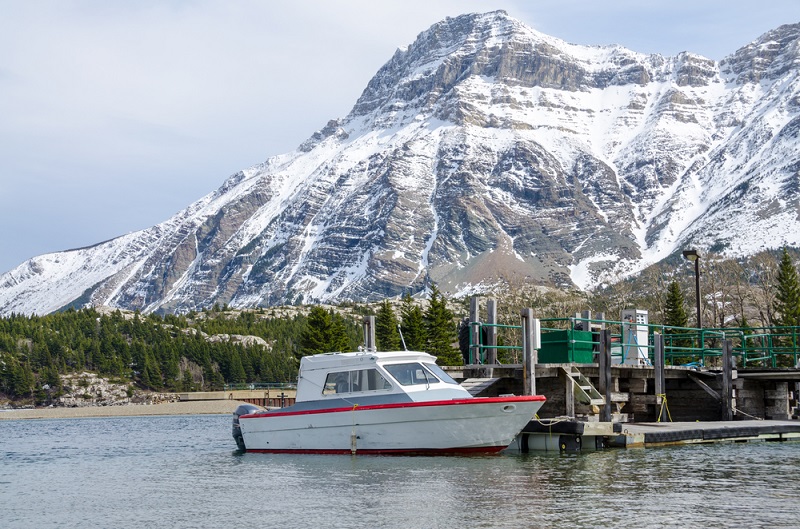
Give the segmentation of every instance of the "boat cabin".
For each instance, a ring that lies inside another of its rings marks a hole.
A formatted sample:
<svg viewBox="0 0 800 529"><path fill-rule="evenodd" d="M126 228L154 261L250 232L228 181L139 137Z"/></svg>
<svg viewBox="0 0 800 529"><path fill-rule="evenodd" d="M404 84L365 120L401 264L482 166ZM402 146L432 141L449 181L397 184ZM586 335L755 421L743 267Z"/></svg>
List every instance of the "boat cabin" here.
<svg viewBox="0 0 800 529"><path fill-rule="evenodd" d="M435 363L436 358L424 352L398 351L394 352L369 352L329 353L304 357L301 360L297 389L297 402L399 394L408 396L414 401L442 400L470 398L473 397Z"/></svg>

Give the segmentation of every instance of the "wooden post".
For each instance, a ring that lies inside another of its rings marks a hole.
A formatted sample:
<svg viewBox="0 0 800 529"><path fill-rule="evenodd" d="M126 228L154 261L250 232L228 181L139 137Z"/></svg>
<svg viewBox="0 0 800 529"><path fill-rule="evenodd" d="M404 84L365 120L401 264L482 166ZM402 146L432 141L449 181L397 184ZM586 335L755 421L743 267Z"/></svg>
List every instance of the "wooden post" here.
<svg viewBox="0 0 800 529"><path fill-rule="evenodd" d="M533 317L533 309L529 308L521 310L522 328L523 352L523 391L525 395L536 395L535 366L537 359L537 348L540 347L539 329L538 320Z"/></svg>
<svg viewBox="0 0 800 529"><path fill-rule="evenodd" d="M722 349L723 353L722 393L722 420L728 421L733 420L733 358L732 354L733 350L732 340L724 340Z"/></svg>
<svg viewBox="0 0 800 529"><path fill-rule="evenodd" d="M664 343L664 338L662 334L654 332L653 336L654 342L654 351L653 360L655 381L654 382L656 398L656 418L660 422L667 417L661 417L661 410L663 405L663 401L665 397L665 374Z"/></svg>
<svg viewBox="0 0 800 529"><path fill-rule="evenodd" d="M581 312L581 318L584 320L591 320L592 316L592 311L590 310L585 310ZM591 330L591 326L590 321L582 321L582 330L586 331L590 331Z"/></svg>
<svg viewBox="0 0 800 529"><path fill-rule="evenodd" d="M470 300L470 335L471 339L470 344L470 362L473 364L480 364L481 362L480 355L481 335L479 307L479 297L472 297Z"/></svg>
<svg viewBox="0 0 800 529"><path fill-rule="evenodd" d="M365 350L369 352L373 352L377 351L376 344L375 324L376 316L365 316L363 321L364 331L364 336Z"/></svg>
<svg viewBox="0 0 800 529"><path fill-rule="evenodd" d="M565 389L565 415L573 419L575 418L575 403L574 390L575 381L574 379L567 370L572 368L568 367L560 369L561 375L564 381Z"/></svg>
<svg viewBox="0 0 800 529"><path fill-rule="evenodd" d="M493 365L497 364L497 339L497 314L496 300L490 297L487 301L487 329L487 340L485 345L490 346L487 350L487 357L486 364Z"/></svg>
<svg viewBox="0 0 800 529"><path fill-rule="evenodd" d="M595 318L595 319L600 321L599 325L601 330L605 330L606 328L605 320L605 316L604 312L600 312L596 313Z"/></svg>
<svg viewBox="0 0 800 529"><path fill-rule="evenodd" d="M604 396L605 402L602 410L600 419L604 422L611 422L611 388L612 382L611 378L610 331L603 329L600 333L598 357L599 372L598 383L598 391Z"/></svg>

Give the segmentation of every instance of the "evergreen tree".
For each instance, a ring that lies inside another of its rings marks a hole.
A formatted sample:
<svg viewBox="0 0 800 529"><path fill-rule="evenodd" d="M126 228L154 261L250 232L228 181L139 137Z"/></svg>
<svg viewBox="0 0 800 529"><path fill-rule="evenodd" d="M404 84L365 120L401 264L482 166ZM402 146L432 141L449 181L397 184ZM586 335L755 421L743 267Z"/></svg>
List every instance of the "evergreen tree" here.
<svg viewBox="0 0 800 529"><path fill-rule="evenodd" d="M181 386L182 391L190 392L188 391L194 391L194 382L193 377L188 368L183 373L182 381Z"/></svg>
<svg viewBox="0 0 800 529"><path fill-rule="evenodd" d="M329 347L328 351L346 352L355 349L351 347L350 340L348 336L346 322L342 316L331 311L331 326L326 336ZM361 338L361 335L359 335L359 342Z"/></svg>
<svg viewBox="0 0 800 529"><path fill-rule="evenodd" d="M313 306L310 311L307 321L306 326L301 333L300 340L300 352L302 356L335 351L346 351L350 349L345 323L342 317L327 311L323 307Z"/></svg>
<svg viewBox="0 0 800 529"><path fill-rule="evenodd" d="M149 388L154 389L161 389L163 385L161 371L153 353L150 349L146 351L144 361L144 368L141 375L142 383Z"/></svg>
<svg viewBox="0 0 800 529"><path fill-rule="evenodd" d="M306 326L303 330L300 337L300 352L302 356L324 353L328 351L326 335L331 325L330 314L321 307L313 306L310 311L307 319Z"/></svg>
<svg viewBox="0 0 800 529"><path fill-rule="evenodd" d="M11 369L10 391L13 396L20 397L26 397L30 396L33 389L34 381L34 377L29 365L25 364L15 364Z"/></svg>
<svg viewBox="0 0 800 529"><path fill-rule="evenodd" d="M385 299L380 306L377 313L375 326L377 347L378 351L395 351L401 348L397 317L396 316L389 301Z"/></svg>
<svg viewBox="0 0 800 529"><path fill-rule="evenodd" d="M417 351L423 351L426 346L427 340L424 315L420 307L414 303L410 294L406 293L402 299L401 313L402 321L401 327L402 337L408 350Z"/></svg>
<svg viewBox="0 0 800 529"><path fill-rule="evenodd" d="M246 376L245 372L239 352L235 348L231 355L231 361L230 372L228 382L235 383L242 383L246 382Z"/></svg>
<svg viewBox="0 0 800 529"><path fill-rule="evenodd" d="M800 284L798 281L798 273L786 248L784 246L782 257L779 265L774 306L775 311L778 315L777 322L782 326L800 326Z"/></svg>
<svg viewBox="0 0 800 529"><path fill-rule="evenodd" d="M671 327L688 327L688 319L685 308L684 297L680 287L677 281L672 281L668 288L667 297L665 301L665 313L664 324ZM666 329L665 333L679 333L684 331L671 329Z"/></svg>
<svg viewBox="0 0 800 529"><path fill-rule="evenodd" d="M453 313L446 307L446 299L442 297L437 287L433 283L427 311L425 313L425 325L427 337L427 352L437 357L439 365L462 365L462 358L460 352L452 347L452 343L458 340L453 322Z"/></svg>
<svg viewBox="0 0 800 529"><path fill-rule="evenodd" d="M688 318L685 308L685 302L681 288L677 281L672 281L669 286L665 302L664 319L664 324L668 326L665 330L665 335L676 335L685 334L687 331L673 327L679 327L684 328L688 326ZM674 357L675 353L681 354L683 348L690 347L692 343L691 339L684 337L680 338L676 336L665 336L665 353L672 353L672 356L667 355L673 364L682 364L689 361L689 356Z"/></svg>

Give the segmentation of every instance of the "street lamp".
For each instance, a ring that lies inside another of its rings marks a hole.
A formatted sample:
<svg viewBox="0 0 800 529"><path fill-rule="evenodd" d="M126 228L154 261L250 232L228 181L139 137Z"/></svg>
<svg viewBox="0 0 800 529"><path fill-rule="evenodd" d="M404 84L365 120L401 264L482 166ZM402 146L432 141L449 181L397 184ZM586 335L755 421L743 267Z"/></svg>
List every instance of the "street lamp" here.
<svg viewBox="0 0 800 529"><path fill-rule="evenodd" d="M699 265L700 255L696 249L691 249L683 251L683 257L690 261L694 261L695 273L696 300L697 322L697 328L702 328L701 317L700 285L700 276Z"/></svg>

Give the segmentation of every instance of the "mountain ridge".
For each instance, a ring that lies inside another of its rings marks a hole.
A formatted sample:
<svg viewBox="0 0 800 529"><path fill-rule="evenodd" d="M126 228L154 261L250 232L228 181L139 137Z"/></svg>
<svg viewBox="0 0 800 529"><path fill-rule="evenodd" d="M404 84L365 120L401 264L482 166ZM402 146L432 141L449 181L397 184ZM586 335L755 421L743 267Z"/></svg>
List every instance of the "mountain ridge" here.
<svg viewBox="0 0 800 529"><path fill-rule="evenodd" d="M797 135L800 128L798 58L800 23L776 28L717 63L687 51L672 57L640 54L618 46L580 47L537 32L500 11L449 18L424 31L378 70L346 117L330 121L295 150L233 174L219 188L161 224L90 247L35 257L0 277L0 312L51 312L76 300L145 311L187 311L223 302L236 307L350 299L377 299L423 288L432 280L449 292L512 279L564 287L587 287L619 279L679 251L686 243L734 254L756 253L765 244L800 244Z"/></svg>

